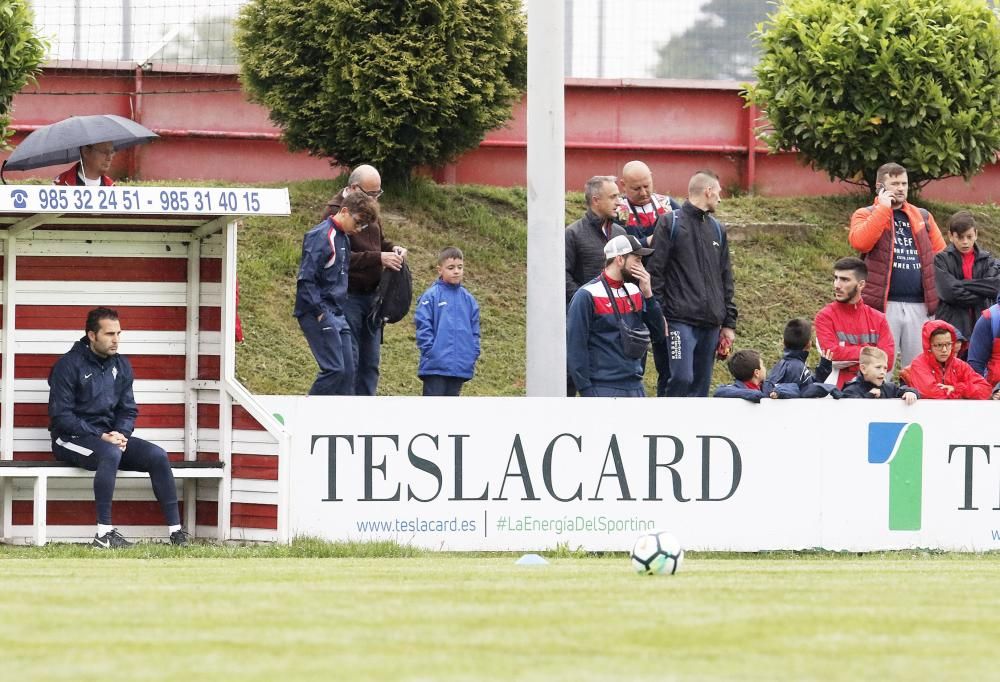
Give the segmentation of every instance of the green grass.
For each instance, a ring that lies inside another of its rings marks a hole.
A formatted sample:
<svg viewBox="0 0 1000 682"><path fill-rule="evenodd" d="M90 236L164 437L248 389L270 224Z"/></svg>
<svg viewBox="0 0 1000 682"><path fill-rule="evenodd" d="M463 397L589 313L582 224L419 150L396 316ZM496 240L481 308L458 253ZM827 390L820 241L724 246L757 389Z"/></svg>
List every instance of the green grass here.
<svg viewBox="0 0 1000 682"><path fill-rule="evenodd" d="M865 555L789 554L719 558L715 555L691 556L678 576L649 578L633 575L625 556L555 558L544 567L517 567L511 555L438 555L421 552L402 558L390 547L391 558L266 558L250 548L242 560L232 560L229 548L214 548L224 558L194 558L173 550L153 559L94 552L81 558L52 556L59 548L5 550L0 552L4 588L0 595L4 679L16 680L534 680L646 680L903 679L907 678L990 679L995 673L991 654L1000 625L1000 600L994 588L1000 576L1000 555L933 555L917 552Z"/></svg>
<svg viewBox="0 0 1000 682"><path fill-rule="evenodd" d="M478 298L482 311L482 354L475 379L467 384L462 394L494 396L524 395L525 380L526 200L525 189L461 185L438 185L421 178L406 186L387 186L381 202L385 216L384 224L388 238L409 248L416 296L435 279L435 254L446 245L458 245L466 254L467 287ZM737 347L761 350L768 367L780 357L782 328L790 317L811 317L831 299L831 264L839 257L851 254L846 231L852 211L869 201L865 196L849 196L800 198L736 197L723 201L718 216L726 223L799 223L809 226L805 237L790 238L777 232L759 232L731 245L736 281L736 299L740 312ZM241 311L248 341L237 349L237 375L254 393L305 394L315 377L316 365L291 314L302 234L317 222L322 207L342 182L312 181L289 184L293 214L290 218L250 218L240 233ZM409 318L386 328L379 393L383 395L419 395L413 321ZM1000 206L971 206L980 226L980 242L997 253L1000 242ZM968 206L918 202L932 210L943 230L949 215ZM565 223L578 219L584 209L582 193L567 194ZM722 363L716 366L715 383L729 382L728 373ZM646 379L649 391L655 385L655 372L650 361Z"/></svg>

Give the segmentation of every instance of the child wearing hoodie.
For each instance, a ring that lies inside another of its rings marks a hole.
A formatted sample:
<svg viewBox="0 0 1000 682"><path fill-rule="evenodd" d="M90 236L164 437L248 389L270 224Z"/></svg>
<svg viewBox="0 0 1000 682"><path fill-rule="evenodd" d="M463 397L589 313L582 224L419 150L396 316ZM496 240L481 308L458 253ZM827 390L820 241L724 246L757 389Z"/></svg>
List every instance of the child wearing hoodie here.
<svg viewBox="0 0 1000 682"><path fill-rule="evenodd" d="M936 399L990 399L992 391L992 386L966 362L957 357L957 333L953 326L941 320L929 320L922 327L923 353L915 358L911 364L902 371L901 379L914 388L925 398Z"/></svg>
<svg viewBox="0 0 1000 682"><path fill-rule="evenodd" d="M842 391L842 398L858 398L901 399L908 405L913 404L920 396L914 389L902 384L897 385L885 380L888 370L888 355L878 347L866 346L860 350L859 357L860 370L855 378L846 384Z"/></svg>

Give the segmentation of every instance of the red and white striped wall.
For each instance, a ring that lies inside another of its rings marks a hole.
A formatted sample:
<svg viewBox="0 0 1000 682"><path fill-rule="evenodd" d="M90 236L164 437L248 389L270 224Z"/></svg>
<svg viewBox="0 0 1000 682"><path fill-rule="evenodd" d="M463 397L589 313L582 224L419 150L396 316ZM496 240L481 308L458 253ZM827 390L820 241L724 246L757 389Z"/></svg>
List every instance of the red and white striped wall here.
<svg viewBox="0 0 1000 682"><path fill-rule="evenodd" d="M196 228L218 217L162 216L129 225L129 217L105 217L106 223L53 216L27 232L14 229L26 216L0 213L0 233L4 233L2 311L3 362L0 373L4 386L1 398L2 459L52 460L47 411L49 369L82 335L87 312L98 305L118 309L123 332L119 349L133 364L139 414L135 435L163 446L173 459L226 461L226 474L221 485L214 481L188 481L194 497L182 500L182 517L194 522L196 536L263 541L286 541L279 529L279 461L284 433L234 378L235 222L203 237ZM48 534L52 539L82 539L92 536L95 519L91 479L49 479ZM164 521L147 479L120 479L116 487L113 520L128 536L165 536ZM7 541L24 541L32 536L32 487L29 479L4 480L3 538Z"/></svg>

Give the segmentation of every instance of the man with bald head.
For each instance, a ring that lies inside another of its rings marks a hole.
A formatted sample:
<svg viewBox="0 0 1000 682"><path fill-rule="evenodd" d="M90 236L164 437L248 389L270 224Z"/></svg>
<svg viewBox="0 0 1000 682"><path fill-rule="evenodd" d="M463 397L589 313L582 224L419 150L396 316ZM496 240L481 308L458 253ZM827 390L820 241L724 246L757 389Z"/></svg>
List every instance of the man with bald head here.
<svg viewBox="0 0 1000 682"><path fill-rule="evenodd" d="M347 296L344 313L354 339L354 363L356 369L354 395L376 395L379 375L382 326L371 324L368 320L383 269L401 270L407 249L395 245L385 238L380 220L376 221L349 235L350 249ZM360 192L377 201L383 193L380 174L373 166L365 164L357 167L350 174L347 185L327 203L324 218L339 211L350 194Z"/></svg>
<svg viewBox="0 0 1000 682"><path fill-rule="evenodd" d="M622 192L617 208L617 219L629 234L635 237L643 247L652 247L653 237L657 220L662 216L680 209L681 205L670 196L654 193L652 172L646 163L638 160L626 162L623 168L621 177L618 182ZM651 345L654 362L658 375L657 393L662 395L669 377L669 364L666 339L655 341Z"/></svg>
<svg viewBox="0 0 1000 682"><path fill-rule="evenodd" d="M655 249L647 265L654 290L667 322L670 377L660 395L680 397L703 397L708 395L716 353L721 337L731 344L735 337L735 325L738 313L734 303L734 284L727 236L724 228L713 215L721 200L721 188L717 175L704 169L694 174L689 183L688 198L679 210L666 215L657 221L654 237Z"/></svg>
<svg viewBox="0 0 1000 682"><path fill-rule="evenodd" d="M660 216L681 208L680 204L667 195L654 193L652 171L643 161L633 160L624 165L619 183L622 193L618 208L618 218L628 234L635 236L643 247L650 247L653 238L655 223Z"/></svg>

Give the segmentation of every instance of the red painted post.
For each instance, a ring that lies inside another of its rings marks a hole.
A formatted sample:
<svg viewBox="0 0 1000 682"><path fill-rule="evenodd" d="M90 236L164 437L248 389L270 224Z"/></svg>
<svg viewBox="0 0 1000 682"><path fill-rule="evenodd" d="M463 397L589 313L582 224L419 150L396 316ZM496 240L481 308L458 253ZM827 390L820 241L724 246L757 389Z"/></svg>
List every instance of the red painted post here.
<svg viewBox="0 0 1000 682"><path fill-rule="evenodd" d="M135 68L132 118L138 123L142 124L142 101L143 79L143 69L141 65L137 65ZM128 172L130 180L138 177L140 167L139 162L139 157L140 151L142 145L137 145L131 148L128 163Z"/></svg>
<svg viewBox="0 0 1000 682"><path fill-rule="evenodd" d="M747 137L747 159L744 190L751 195L754 193L754 187L756 180L756 149L757 141L755 127L756 121L758 117L758 109L754 104L747 107L748 116Z"/></svg>

